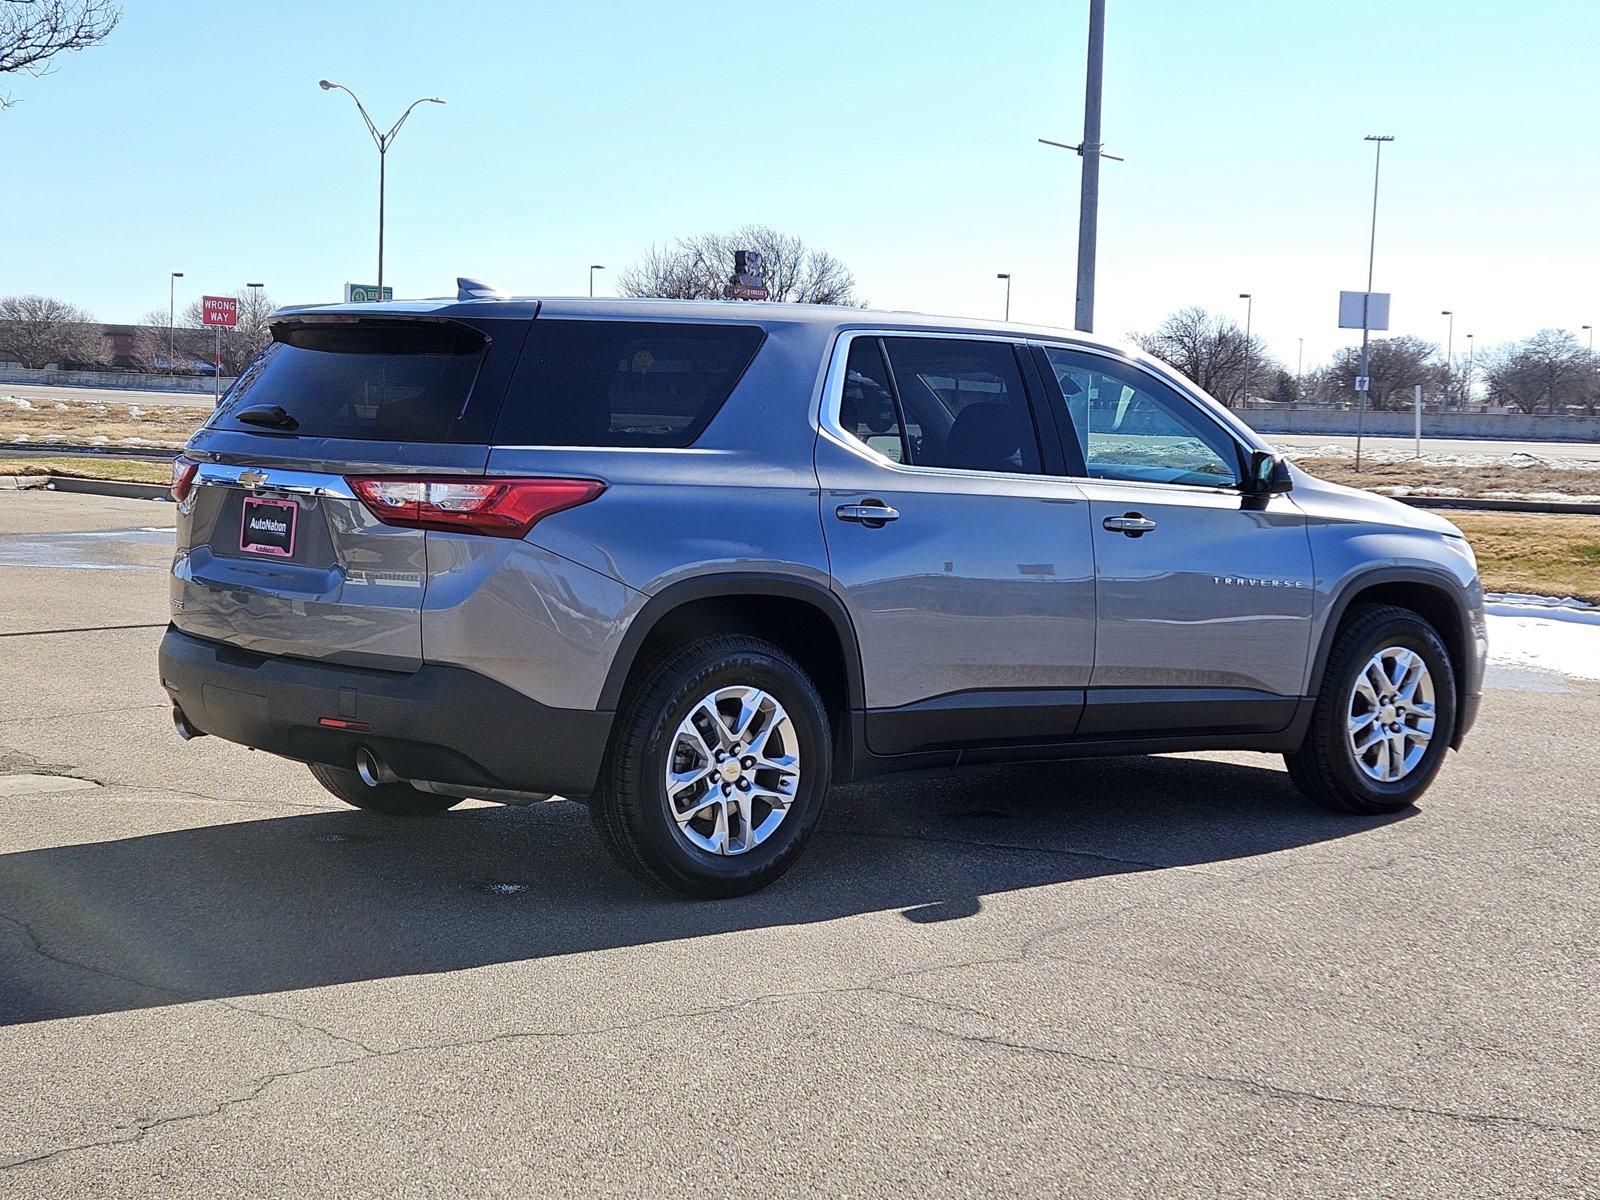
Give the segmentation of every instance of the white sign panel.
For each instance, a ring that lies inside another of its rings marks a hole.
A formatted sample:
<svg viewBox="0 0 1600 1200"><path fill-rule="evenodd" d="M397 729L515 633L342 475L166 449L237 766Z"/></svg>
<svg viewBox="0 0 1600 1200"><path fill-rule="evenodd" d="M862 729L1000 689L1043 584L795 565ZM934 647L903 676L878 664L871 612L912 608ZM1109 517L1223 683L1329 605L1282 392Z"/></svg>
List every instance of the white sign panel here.
<svg viewBox="0 0 1600 1200"><path fill-rule="evenodd" d="M1370 390L1370 377L1364 376L1357 376L1354 382L1354 389L1359 392L1366 392Z"/></svg>
<svg viewBox="0 0 1600 1200"><path fill-rule="evenodd" d="M1390 293L1369 293L1358 291L1341 291L1339 301L1339 327L1356 329L1385 330L1389 329ZM1364 304L1370 294L1370 301Z"/></svg>

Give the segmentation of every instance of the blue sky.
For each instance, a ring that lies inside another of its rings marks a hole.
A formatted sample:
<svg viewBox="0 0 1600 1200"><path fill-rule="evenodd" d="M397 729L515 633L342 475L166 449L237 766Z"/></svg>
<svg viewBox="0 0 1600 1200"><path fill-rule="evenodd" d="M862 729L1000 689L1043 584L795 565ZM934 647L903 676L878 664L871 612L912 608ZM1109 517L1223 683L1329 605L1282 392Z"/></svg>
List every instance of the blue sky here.
<svg viewBox="0 0 1600 1200"><path fill-rule="evenodd" d="M326 300L375 274L376 155L348 97L316 88L322 75L354 87L384 128L418 95L448 99L415 112L390 153L387 274L400 295L439 295L468 273L525 293L581 293L591 261L621 269L655 241L762 220L843 257L874 306L998 317L1002 271L1013 272L1015 319L1071 325L1078 182L1077 156L1035 144L1036 136L1079 140L1087 0L714 2L186 4L128 0L123 24L103 47L66 59L50 77L5 81L19 105L0 113L0 292L48 292L120 321L166 304L168 271L185 270L179 301L261 279L279 302ZM1483 347L1545 327L1600 323L1600 71L1600 5L1590 0L1533 0L1514 7L1482 0L1109 0L1104 141L1128 161L1104 165L1097 332L1118 336L1192 303L1243 316L1242 290L1255 293L1255 326L1292 370L1301 337L1308 367L1351 339L1336 328L1336 291L1364 285L1372 160L1362 134L1387 131L1375 288L1394 292L1394 330L1443 339L1445 307Z"/></svg>

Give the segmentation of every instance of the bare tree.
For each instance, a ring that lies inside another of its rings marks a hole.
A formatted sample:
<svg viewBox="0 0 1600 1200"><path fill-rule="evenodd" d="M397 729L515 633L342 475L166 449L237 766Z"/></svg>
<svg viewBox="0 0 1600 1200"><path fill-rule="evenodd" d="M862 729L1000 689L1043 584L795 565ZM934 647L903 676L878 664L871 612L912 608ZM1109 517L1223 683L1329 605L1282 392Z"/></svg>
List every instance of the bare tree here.
<svg viewBox="0 0 1600 1200"><path fill-rule="evenodd" d="M0 0L0 74L26 73L36 77L50 72L56 55L80 51L98 44L106 39L121 19L120 8L106 0ZM0 92L0 110L12 105L14 99Z"/></svg>
<svg viewBox="0 0 1600 1200"><path fill-rule="evenodd" d="M1435 343L1409 335L1371 341L1368 402L1373 409L1405 408L1411 403L1413 386L1422 384L1426 394L1436 393L1442 386L1445 371L1440 347ZM1360 372L1360 349L1352 346L1340 349L1326 366L1312 373L1306 388L1309 400L1325 404L1357 402L1354 383Z"/></svg>
<svg viewBox="0 0 1600 1200"><path fill-rule="evenodd" d="M767 273L767 287L770 300L803 303L856 305L854 274L839 260L827 252L806 245L800 238L754 223L726 233L683 238L665 246L652 246L641 260L618 274L618 291L626 296L684 299L720 299L732 273L736 249L760 251Z"/></svg>
<svg viewBox="0 0 1600 1200"><path fill-rule="evenodd" d="M238 304L238 325L233 328L220 327L220 341L223 372L229 375L238 375L272 340L268 319L275 307L262 289L245 288L232 293ZM203 301L196 299L180 315L181 325L190 330L201 329L206 337L202 357L209 361L217 342L215 330L203 326ZM191 334L188 345L194 340Z"/></svg>
<svg viewBox="0 0 1600 1200"><path fill-rule="evenodd" d="M103 340L90 314L67 303L47 297L32 295L0 297L0 359L14 360L29 368L41 368L51 364L97 364L103 357Z"/></svg>
<svg viewBox="0 0 1600 1200"><path fill-rule="evenodd" d="M157 308L149 310L139 318L132 341L131 356L139 370L152 373L196 374L196 363L211 361L213 341L210 331L199 329L199 310L192 305L189 311L180 311L170 332L168 310ZM172 350L169 362L169 340Z"/></svg>
<svg viewBox="0 0 1600 1200"><path fill-rule="evenodd" d="M1569 405L1593 404L1596 378L1595 364L1588 352L1569 331L1545 328L1522 342L1503 345L1487 356L1486 373L1488 397L1493 402L1512 405L1528 413L1541 411L1557 412Z"/></svg>
<svg viewBox="0 0 1600 1200"><path fill-rule="evenodd" d="M1246 360L1250 363L1250 377L1265 387L1281 367L1268 353L1262 338L1247 336L1237 325L1196 305L1171 314L1155 331L1130 335L1140 348L1175 367L1205 391L1231 407L1242 402Z"/></svg>

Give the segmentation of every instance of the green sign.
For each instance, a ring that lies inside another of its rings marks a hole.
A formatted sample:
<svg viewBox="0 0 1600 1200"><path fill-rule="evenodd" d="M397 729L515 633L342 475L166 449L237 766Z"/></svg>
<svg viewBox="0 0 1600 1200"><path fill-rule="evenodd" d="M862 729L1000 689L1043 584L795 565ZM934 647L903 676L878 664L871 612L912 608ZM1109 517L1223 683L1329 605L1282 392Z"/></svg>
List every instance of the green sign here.
<svg viewBox="0 0 1600 1200"><path fill-rule="evenodd" d="M352 303L373 302L381 300L387 301L393 299L393 287L386 286L380 290L377 285L357 284L346 283L344 291L346 303Z"/></svg>

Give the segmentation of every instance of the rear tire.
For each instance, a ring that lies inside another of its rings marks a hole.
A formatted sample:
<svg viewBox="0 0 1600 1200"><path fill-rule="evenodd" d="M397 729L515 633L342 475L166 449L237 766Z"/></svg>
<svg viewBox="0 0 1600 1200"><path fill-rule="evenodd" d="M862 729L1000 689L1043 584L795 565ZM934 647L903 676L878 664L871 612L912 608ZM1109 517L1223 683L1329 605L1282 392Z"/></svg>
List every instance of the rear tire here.
<svg viewBox="0 0 1600 1200"><path fill-rule="evenodd" d="M657 887L695 898L725 898L752 892L774 881L794 864L821 815L832 772L832 745L827 711L811 679L791 656L770 643L744 635L720 635L666 649L641 667L625 696L589 813L606 847L624 866Z"/></svg>
<svg viewBox="0 0 1600 1200"><path fill-rule="evenodd" d="M1413 804L1432 783L1453 737L1456 723L1456 683L1450 656L1433 626L1416 612L1394 606L1362 606L1351 611L1336 634L1305 740L1297 751L1284 755L1290 776L1304 793L1336 809L1367 814L1396 812ZM1418 742L1425 728L1427 743Z"/></svg>
<svg viewBox="0 0 1600 1200"><path fill-rule="evenodd" d="M359 809L394 816L417 816L441 813L461 803L461 799L423 791L403 782L368 786L356 771L322 764L308 764L311 773L323 787L338 798Z"/></svg>

